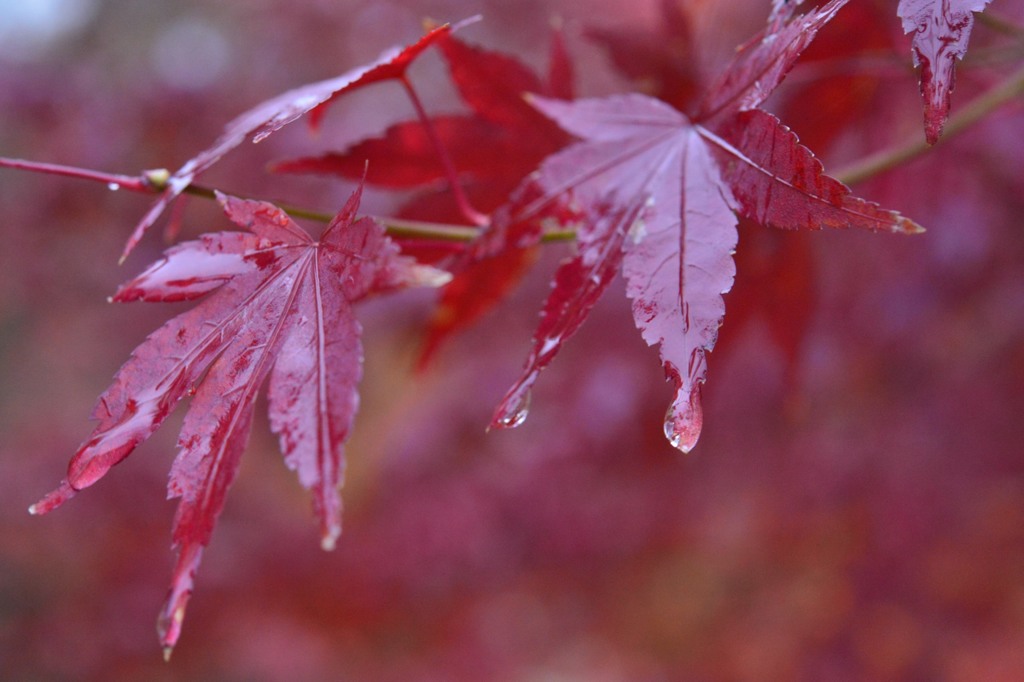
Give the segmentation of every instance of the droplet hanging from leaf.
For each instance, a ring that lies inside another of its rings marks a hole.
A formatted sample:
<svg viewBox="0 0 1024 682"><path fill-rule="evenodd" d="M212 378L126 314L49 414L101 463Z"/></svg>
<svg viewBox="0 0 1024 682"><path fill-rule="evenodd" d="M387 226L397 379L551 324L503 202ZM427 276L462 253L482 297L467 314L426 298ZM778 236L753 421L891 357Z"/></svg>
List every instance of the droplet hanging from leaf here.
<svg viewBox="0 0 1024 682"><path fill-rule="evenodd" d="M520 384L507 395L497 410L492 421L492 426L500 428L515 428L524 423L528 415L532 396L532 392L529 386Z"/></svg>
<svg viewBox="0 0 1024 682"><path fill-rule="evenodd" d="M703 422L703 410L700 397L700 389L699 385L688 392L681 388L677 391L675 399L666 412L664 424L664 432L666 437L671 445L685 454L689 453L695 446L701 433Z"/></svg>

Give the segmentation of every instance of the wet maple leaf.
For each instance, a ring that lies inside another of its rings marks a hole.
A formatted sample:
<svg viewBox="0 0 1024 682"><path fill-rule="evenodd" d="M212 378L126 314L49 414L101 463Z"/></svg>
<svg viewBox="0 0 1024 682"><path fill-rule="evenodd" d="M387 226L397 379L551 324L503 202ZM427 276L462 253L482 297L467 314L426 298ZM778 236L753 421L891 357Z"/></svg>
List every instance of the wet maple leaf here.
<svg viewBox="0 0 1024 682"><path fill-rule="evenodd" d="M363 140L343 151L277 162L269 166L273 172L332 175L357 181L366 169L366 184L392 189L406 189L427 186L446 180L446 172L429 133L420 121L408 121L391 125L380 137ZM517 163L522 148L516 146L516 139L499 126L480 117L461 115L440 115L430 119L435 133L447 150L460 177L471 185L507 178L510 173L503 164L496 163L496 158L509 158L517 168L523 163ZM451 214L455 221L465 221L453 204ZM512 188L523 175L519 176L511 184ZM534 158L534 167L539 159Z"/></svg>
<svg viewBox="0 0 1024 682"><path fill-rule="evenodd" d="M449 33L435 40L447 63L460 96L473 111L467 115L444 115L431 118L431 127L450 157L459 176L470 185L500 185L503 190L495 195L505 196L540 160L567 142L568 138L558 126L538 112L523 99L523 93L571 96L569 69L561 40L557 33L552 45L552 72L546 82L514 57L465 43ZM270 166L274 172L328 174L354 180L362 178L369 159L366 183L394 189L413 188L432 184L447 179L444 165L423 121L414 120L393 124L380 137L364 140L342 151L278 162ZM486 210L496 208L501 202L496 202Z"/></svg>
<svg viewBox="0 0 1024 682"><path fill-rule="evenodd" d="M430 119L434 133L448 153L461 182L476 208L488 213L498 208L527 175L547 156L564 146L571 139L560 127L524 100L524 92L568 98L572 95L572 68L559 30L553 33L548 77L542 78L512 56L468 44L449 33L436 42L461 97L473 112L468 115L443 115ZM536 257L534 244L519 246L522 228L511 233L491 234L474 243L446 267L454 273L453 281L442 290L440 300L427 328L418 366L424 367L444 340L493 309L519 282ZM446 171L425 124L419 120L396 123L377 138L367 139L341 152L280 162L271 167L278 172L328 174L356 180L370 159L367 183L398 190L428 186L446 181ZM413 198L399 213L400 217L441 222L465 221L448 188Z"/></svg>
<svg viewBox="0 0 1024 682"><path fill-rule="evenodd" d="M950 109L950 100L955 78L955 62L965 55L974 21L973 13L983 11L991 0L900 0L897 12L902 21L904 33L913 33L913 52L914 64L922 69L920 85L925 107L924 115L926 139L931 145L938 141Z"/></svg>
<svg viewBox="0 0 1024 682"><path fill-rule="evenodd" d="M254 142L258 142L307 113L313 112L315 122L324 105L343 94L361 87L386 80L402 78L414 60L441 37L451 32L452 26L445 24L429 31L414 44L401 48L389 48L374 61L332 78L300 86L260 103L229 122L222 133L212 145L195 156L161 183L164 188L160 197L135 227L127 242L122 255L123 260L162 213L198 176L251 136Z"/></svg>
<svg viewBox="0 0 1024 682"><path fill-rule="evenodd" d="M792 4L776 2L765 33L741 49L732 63L701 101L693 119L655 98L633 95L567 102L534 98L536 107L582 141L548 158L533 179L542 195L523 211L542 213L554 206L577 206L583 218L576 229L578 253L560 264L522 375L497 408L492 426L515 426L524 420L532 386L566 340L576 331L621 266L636 325L649 345L658 345L666 376L675 383L676 395L666 415L665 434L672 444L685 452L694 447L702 426L700 387L706 377L706 352L713 349L724 314L723 296L733 284L737 213L764 225L788 229L853 228L910 233L921 231L912 221L852 195L847 187L824 174L820 163L777 118L757 108L781 81L813 36L846 2L835 0L794 19Z"/></svg>
<svg viewBox="0 0 1024 682"><path fill-rule="evenodd" d="M77 450L59 487L32 507L33 514L49 512L98 480L150 436L185 395L193 396L178 439L180 450L171 470L168 497L180 498L172 538L179 552L170 591L159 621L160 637L168 653L177 640L195 574L247 442L258 390L268 377L270 426L278 434L286 463L311 492L325 550L333 547L340 530L341 500L339 490L344 471L343 446L357 408L362 359L361 329L353 314L353 303L372 293L410 285L444 283L447 274L402 255L374 220L355 217L362 189L358 189L316 242L281 210L267 203L220 196L227 217L249 232L218 232L170 248L161 260L117 290L113 300L180 301L210 295L192 309L170 320L138 346L99 400L92 417L99 422L90 438Z"/></svg>
<svg viewBox="0 0 1024 682"><path fill-rule="evenodd" d="M440 43L440 50L447 61L454 81L463 99L484 119L504 130L501 138L508 141L506 150L491 148L490 165L493 170L486 183L489 191L507 196L542 159L566 145L570 138L548 118L542 115L523 98L524 93L545 94L561 98L571 98L573 93L571 64L560 31L555 30L552 38L549 73L545 82L516 60L506 55L472 46L450 35ZM458 331L466 328L491 310L513 290L536 259L535 237L539 236L539 225L517 224L508 229L500 224L501 216L492 221L492 233L474 243L461 259L452 264L455 274L451 283L442 290L438 305L428 325L418 365L424 367L443 342ZM501 202L481 206L492 213Z"/></svg>
<svg viewBox="0 0 1024 682"><path fill-rule="evenodd" d="M802 143L819 150L831 143L847 125L874 104L873 97L879 85L879 77L869 72L850 73L848 62L870 53L894 48L890 34L880 28L891 15L873 4L856 3L845 6L800 55L801 62L817 72L817 78L802 81L783 103L784 119L799 131ZM798 350L813 314L815 267L807 241L799 236L757 229L752 221L742 220L737 255L737 280L729 298L730 328L737 329L756 317L763 318L786 360L786 377L794 376L799 358ZM587 29L587 37L607 50L614 66L641 92L656 97L683 112L693 114L702 90L711 84L703 83L697 44L693 39L689 17L674 0L661 0L659 22L654 30Z"/></svg>

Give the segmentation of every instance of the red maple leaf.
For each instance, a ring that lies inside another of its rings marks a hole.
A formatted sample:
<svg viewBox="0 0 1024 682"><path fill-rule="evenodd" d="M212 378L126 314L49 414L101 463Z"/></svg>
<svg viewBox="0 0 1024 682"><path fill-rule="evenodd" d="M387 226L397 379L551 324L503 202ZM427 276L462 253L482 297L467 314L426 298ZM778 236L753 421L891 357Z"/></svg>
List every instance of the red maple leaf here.
<svg viewBox="0 0 1024 682"><path fill-rule="evenodd" d="M487 194L496 197L483 209L489 211L500 205L502 200L539 161L569 141L561 129L524 100L523 93L571 97L564 46L557 32L552 44L552 72L546 82L512 56L470 45L449 34L437 39L438 46L447 63L460 96L472 109L472 114L435 116L430 119L429 126L449 156L460 179L471 188L483 185L500 188ZM364 140L342 151L278 162L270 166L275 172L329 174L353 180L361 179L369 160L366 183L394 189L404 189L428 186L447 180L446 171L426 123L420 119L393 124L380 137ZM453 221L465 220L453 202L449 210Z"/></svg>
<svg viewBox="0 0 1024 682"><path fill-rule="evenodd" d="M921 90L925 107L925 130L927 141L931 144L937 142L949 113L951 94L954 86L955 62L965 55L974 21L973 13L983 11L991 0L900 0L897 12L902 21L904 33L913 33L913 50L914 64L921 67Z"/></svg>
<svg viewBox="0 0 1024 682"><path fill-rule="evenodd" d="M471 45L449 34L437 41L460 96L472 110L472 114L439 116L431 119L432 131L450 157L460 182L476 208L489 214L503 204L522 179L547 156L564 146L570 139L557 125L526 102L522 95L532 93L571 98L572 73L560 31L553 32L549 75L543 79L512 56ZM442 290L440 301L428 325L419 364L422 368L445 339L476 321L495 306L516 286L535 259L535 246L518 246L524 225L508 238L491 234L474 243L445 267L455 273L452 282ZM359 178L369 159L368 183L397 190L436 185L448 179L426 124L418 120L398 123L388 128L381 137L365 140L343 151L282 162L272 166L277 172L332 174L349 179ZM414 197L399 213L399 217L453 223L465 220L448 186Z"/></svg>
<svg viewBox="0 0 1024 682"><path fill-rule="evenodd" d="M533 104L582 141L547 159L534 178L542 196L522 211L527 214L548 211L551 205L576 205L584 218L577 228L577 254L560 264L523 372L494 414L493 426L515 426L524 419L531 386L568 337L576 331L621 266L636 325L649 345L659 345L666 376L674 382L677 394L666 416L665 433L672 444L685 452L694 447L702 425L699 391L706 377L706 352L712 350L725 312L722 296L733 284L737 213L764 225L788 229L855 228L911 233L921 230L915 223L852 195L847 187L823 174L821 164L777 118L757 108L774 89L815 34L847 1L836 0L794 19L792 5L777 1L765 33L745 46L700 103L692 119L657 99L635 95L566 102L536 98Z"/></svg>
<svg viewBox="0 0 1024 682"><path fill-rule="evenodd" d="M881 78L869 72L849 72L849 61L893 47L890 34L882 29L889 14L873 4L854 3L843 8L801 54L801 63L807 67L808 76L793 87L781 105L785 120L799 132L804 145L820 150L827 146L872 105ZM786 377L794 377L800 356L798 351L813 314L815 267L808 241L801 235L758 229L752 221L742 220L736 258L737 279L728 299L730 329L735 330L757 317L762 318L786 359ZM692 113L703 83L697 44L693 39L690 18L674 0L661 0L657 30L587 29L586 36L607 50L613 64L639 91L665 101L684 113Z"/></svg>
<svg viewBox="0 0 1024 682"><path fill-rule="evenodd" d="M30 509L34 513L47 513L94 483L150 436L185 395L193 395L178 441L181 448L170 473L169 496L180 498L172 535L179 554L168 598L159 621L160 637L168 653L177 640L197 568L239 464L248 437L258 390L269 376L269 416L288 466L297 471L301 483L312 491L324 549L332 548L340 531L340 487L344 471L343 446L356 411L362 359L361 329L353 314L353 303L372 293L409 285L444 283L447 274L403 256L377 223L368 218L354 219L361 193L358 188L316 242L281 210L267 203L220 196L227 217L249 232L218 232L169 248L163 258L117 290L113 300L180 301L212 294L191 310L171 319L137 347L98 402L92 417L100 423L71 459L65 481Z"/></svg>
<svg viewBox="0 0 1024 682"><path fill-rule="evenodd" d="M440 46L462 98L476 111L478 116L498 127L504 133L496 138L506 141L503 149L490 148L490 173L476 190L492 197L505 197L547 156L566 145L570 139L558 126L527 103L523 93L546 94L561 98L572 98L572 70L560 31L553 32L548 79L544 82L516 60L508 56L469 45L451 36L441 42ZM539 225L519 224L507 229L500 224L503 216L492 222L492 232L471 245L463 257L452 264L454 275L452 282L442 290L439 302L428 326L419 362L422 369L444 340L470 325L495 307L520 281L536 258L535 236L539 236ZM492 213L502 201L479 205Z"/></svg>
<svg viewBox="0 0 1024 682"><path fill-rule="evenodd" d="M122 259L132 250L147 230L163 212L194 180L247 138L253 135L253 142L258 142L307 113L313 111L313 123L317 121L323 105L345 93L370 84L392 79L400 79L414 60L438 39L454 30L446 23L429 31L414 44L401 48L389 48L371 63L358 67L336 77L300 86L263 102L236 117L226 125L223 132L212 145L195 156L161 183L165 188L160 197L135 227L124 248Z"/></svg>

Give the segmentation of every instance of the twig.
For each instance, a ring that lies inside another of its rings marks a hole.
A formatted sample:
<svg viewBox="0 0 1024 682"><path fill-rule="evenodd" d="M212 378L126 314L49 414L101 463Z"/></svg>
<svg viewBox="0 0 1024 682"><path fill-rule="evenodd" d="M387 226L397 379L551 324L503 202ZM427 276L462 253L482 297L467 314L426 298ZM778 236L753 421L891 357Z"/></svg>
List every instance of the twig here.
<svg viewBox="0 0 1024 682"><path fill-rule="evenodd" d="M948 120L944 127L942 136L937 144L942 144L971 126L1009 101L1024 94L1024 67L1021 67L1001 83L975 99ZM845 184L852 185L889 170L921 155L933 147L923 139L916 139L893 148L880 151L831 175Z"/></svg>
<svg viewBox="0 0 1024 682"><path fill-rule="evenodd" d="M0 166L15 169L82 179L105 183L112 189L125 189L131 191L145 193L150 193L154 190L148 183L144 176L130 176L118 174L113 174L57 164L38 162L4 157L0 157Z"/></svg>
<svg viewBox="0 0 1024 682"><path fill-rule="evenodd" d="M165 169L148 170L137 176L108 173L64 165L0 157L0 166L15 169L87 180L106 184L113 189L121 189L146 194L158 193L164 190L171 174ZM372 216L384 226L388 234L395 237L416 238L446 242L469 242L479 237L486 224L479 227L402 219L384 216ZM326 223L331 221L335 215L277 202L278 207L294 217ZM183 193L211 200L216 198L216 190L199 184L191 184L184 189ZM567 241L576 238L572 231L553 231L544 235L542 241ZM253 198L228 192L234 196L245 199Z"/></svg>

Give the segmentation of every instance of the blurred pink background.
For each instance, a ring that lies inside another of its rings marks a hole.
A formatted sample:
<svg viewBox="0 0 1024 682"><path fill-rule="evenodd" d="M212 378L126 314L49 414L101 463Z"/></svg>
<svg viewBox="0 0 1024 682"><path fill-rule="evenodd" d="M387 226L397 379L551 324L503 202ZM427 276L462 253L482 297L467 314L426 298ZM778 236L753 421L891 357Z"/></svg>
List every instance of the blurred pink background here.
<svg viewBox="0 0 1024 682"><path fill-rule="evenodd" d="M484 433L493 408L517 374L561 247L551 247L509 303L443 348L427 374L411 371L434 294L411 291L361 306L367 353L361 410L349 445L344 535L334 553L321 552L307 494L285 468L262 415L203 564L180 643L169 665L161 659L153 625L170 573L172 504L163 500L180 414L100 483L49 517L32 518L25 508L58 482L75 447L88 434L90 406L134 346L180 306L105 303L117 284L155 258L164 246L155 230L122 268L115 265L123 242L150 199L79 181L0 170L0 668L11 680L652 680L1017 680L1024 667L1024 114L1018 99L966 133L911 163L856 187L858 193L905 213L929 229L915 238L837 232L772 236L772 249L808 248L814 275L795 295L811 301L793 364L776 337L787 303L726 319L720 349L711 355L704 436L685 458L666 444L660 425L670 394L656 356L634 329L621 283L616 284L539 382L529 420L517 431ZM544 69L551 18L561 16L576 64L578 93L594 97L629 88L600 47L583 38L584 27L657 30L657 3L599 0L292 1L138 3L125 0L0 1L0 154L126 173L179 165L210 143L233 115L292 86L343 72L421 34L421 19L483 18L460 36ZM297 123L261 144L236 150L202 180L219 188L334 211L352 187L329 179L263 175L266 161L340 147L413 115L400 89L385 83L335 104L319 137ZM832 169L921 133L921 102L893 3L880 2L872 51L851 64L878 77L877 90L819 154ZM768 2L692 2L701 68L713 69L764 22ZM1024 61L1024 37L978 25L954 95L954 112ZM433 113L461 109L439 57L431 53L410 74ZM822 116L809 116L799 97L814 69L800 65L770 105L810 140ZM184 213L185 236L228 227L213 204L190 199ZM393 195L369 190L363 210L383 214L396 206ZM990 11L1013 22L1024 18L1020 0L1005 0ZM741 271L734 298L760 286Z"/></svg>

